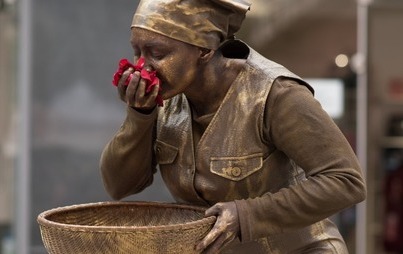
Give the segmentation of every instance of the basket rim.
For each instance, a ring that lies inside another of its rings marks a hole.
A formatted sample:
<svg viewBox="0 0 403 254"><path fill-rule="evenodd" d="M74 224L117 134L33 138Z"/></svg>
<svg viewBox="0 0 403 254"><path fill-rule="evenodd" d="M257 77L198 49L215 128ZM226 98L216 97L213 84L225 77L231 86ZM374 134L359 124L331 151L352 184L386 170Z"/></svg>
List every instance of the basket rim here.
<svg viewBox="0 0 403 254"><path fill-rule="evenodd" d="M58 213L91 208L113 206L131 206L136 207L143 206L151 206L163 208L178 208L199 211L205 211L206 207L174 203L157 202L147 201L107 201L103 202L98 202L82 204L71 205L50 209L40 213L37 218L37 222L41 227L45 227L68 231L74 231L97 232L133 232L133 230L140 231L162 231L183 230L195 228L203 224L212 224L216 221L216 217L214 216L205 217L198 220L177 224L168 225L146 226L95 226L71 224L62 223L49 220L47 218L52 215Z"/></svg>

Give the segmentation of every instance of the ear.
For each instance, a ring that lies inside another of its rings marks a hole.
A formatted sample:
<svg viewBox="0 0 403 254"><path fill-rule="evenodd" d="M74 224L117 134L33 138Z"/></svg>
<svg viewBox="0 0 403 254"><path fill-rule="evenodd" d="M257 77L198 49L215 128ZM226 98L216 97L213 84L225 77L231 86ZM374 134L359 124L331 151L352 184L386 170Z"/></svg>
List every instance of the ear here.
<svg viewBox="0 0 403 254"><path fill-rule="evenodd" d="M198 49L200 50L200 55L199 62L202 63L207 63L214 55L215 51L211 49L202 48Z"/></svg>

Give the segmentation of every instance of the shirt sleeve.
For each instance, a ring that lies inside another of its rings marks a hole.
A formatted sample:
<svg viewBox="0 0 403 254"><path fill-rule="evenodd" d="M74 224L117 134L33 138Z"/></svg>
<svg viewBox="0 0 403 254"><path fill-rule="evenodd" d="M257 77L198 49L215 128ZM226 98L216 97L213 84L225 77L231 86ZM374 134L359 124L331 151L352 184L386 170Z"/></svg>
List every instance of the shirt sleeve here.
<svg viewBox="0 0 403 254"><path fill-rule="evenodd" d="M239 214L241 233L241 238L243 242L308 226L332 215L365 199L366 193L366 188L358 161L350 145L335 123L323 109L306 86L302 85L291 79L281 78L274 81L265 109L264 135L276 148L284 153L306 172L306 180L274 193L267 193L258 198L236 201Z"/></svg>
<svg viewBox="0 0 403 254"><path fill-rule="evenodd" d="M120 199L129 195L137 193L141 191L151 184L153 180L153 174L156 172L153 148L154 128L157 116L157 108L150 114L142 114L133 109L128 106L126 118L118 131L105 147L102 153L100 161L100 168L105 188L112 198L116 199Z"/></svg>

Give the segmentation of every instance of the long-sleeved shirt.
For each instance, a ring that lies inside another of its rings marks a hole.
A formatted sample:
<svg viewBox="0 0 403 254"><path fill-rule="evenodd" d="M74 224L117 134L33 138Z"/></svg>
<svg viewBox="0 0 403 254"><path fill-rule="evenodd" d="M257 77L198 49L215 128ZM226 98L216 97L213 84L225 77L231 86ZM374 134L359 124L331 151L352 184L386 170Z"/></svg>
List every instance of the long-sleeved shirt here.
<svg viewBox="0 0 403 254"><path fill-rule="evenodd" d="M260 253L348 253L337 228L326 218L363 200L366 194L365 185L356 156L344 136L313 95L308 85L282 67L264 58L251 49L244 68L230 88L219 109L214 115L193 119L190 107L184 95L177 96L165 103L165 107L146 116L128 107L126 119L118 132L106 147L101 157L101 168L106 188L114 198L120 198L140 191L150 185L158 163L164 180L174 197L180 202L207 206L215 203L235 200L239 213L241 242L229 247L243 253L242 247Z"/></svg>

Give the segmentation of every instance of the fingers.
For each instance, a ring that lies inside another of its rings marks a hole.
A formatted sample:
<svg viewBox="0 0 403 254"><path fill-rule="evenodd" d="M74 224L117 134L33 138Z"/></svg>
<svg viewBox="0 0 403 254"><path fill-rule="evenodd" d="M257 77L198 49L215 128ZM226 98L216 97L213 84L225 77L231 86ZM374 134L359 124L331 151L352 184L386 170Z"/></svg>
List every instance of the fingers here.
<svg viewBox="0 0 403 254"><path fill-rule="evenodd" d="M126 90L128 87L126 81L127 83L128 78L132 75L133 75L133 69L131 68L130 68L124 72L121 77L118 83L118 92L120 99L126 102ZM131 80L133 80L133 76L132 76Z"/></svg>
<svg viewBox="0 0 403 254"><path fill-rule="evenodd" d="M217 216L221 213L222 209L222 204L220 203L218 203L213 206L209 208L205 211L205 215L206 217L213 216Z"/></svg>
<svg viewBox="0 0 403 254"><path fill-rule="evenodd" d="M158 85L155 85L151 91L148 97L149 102L148 103L155 106L157 101L156 100L157 97L159 93L160 87L159 83Z"/></svg>
<svg viewBox="0 0 403 254"><path fill-rule="evenodd" d="M211 231L207 234L203 240L196 246L196 250L199 251L204 250L203 254L204 253L216 253L228 243L234 240L238 236L239 232L238 215L235 202L228 202L224 203L218 203L206 210L205 215L208 216L218 216L215 224Z"/></svg>
<svg viewBox="0 0 403 254"><path fill-rule="evenodd" d="M221 211L219 204L217 204L205 210L205 215L206 217L213 216L217 216L217 220L213 228L197 246L196 249L199 250L205 249L208 246L219 237L219 236L222 232L222 228L221 223L219 216L219 215Z"/></svg>
<svg viewBox="0 0 403 254"><path fill-rule="evenodd" d="M226 233L222 233L218 238L205 249L202 253L205 254L212 254L217 253L225 247L228 243L232 242L235 238L236 237L232 234Z"/></svg>
<svg viewBox="0 0 403 254"><path fill-rule="evenodd" d="M154 86L150 93L146 94L146 87L147 83L146 80L142 79L139 71L133 72L133 68L131 68L124 72L121 78L118 83L118 92L121 100L123 100L129 106L137 109L148 110L153 108L157 105L155 101L159 91L159 85Z"/></svg>
<svg viewBox="0 0 403 254"><path fill-rule="evenodd" d="M196 246L196 250L199 251L203 250L203 254L218 253L219 249L220 250L229 243L233 241L236 237L236 235L232 232L225 232L225 230L218 229L216 230L213 229L203 240L203 241Z"/></svg>
<svg viewBox="0 0 403 254"><path fill-rule="evenodd" d="M139 81L138 84L137 89L135 95L130 98L133 99L134 97L134 101L130 100L130 106L141 109L146 110L153 109L156 105L156 97L158 93L159 87L160 86L154 86L150 93L146 93L146 89L147 83L144 79L140 79L140 83Z"/></svg>
<svg viewBox="0 0 403 254"><path fill-rule="evenodd" d="M196 247L196 250L200 251L201 250L206 249L206 247L212 244L223 232L223 230L221 226L219 226L220 222L218 221L217 221L214 226L213 228L205 237Z"/></svg>
<svg viewBox="0 0 403 254"><path fill-rule="evenodd" d="M140 75L140 74L137 70L135 73L134 71L132 78L129 83L127 87L126 94L126 101L128 105L134 107L138 106L136 103L137 97L140 89L139 89L142 83L144 83L144 80L141 80Z"/></svg>
<svg viewBox="0 0 403 254"><path fill-rule="evenodd" d="M208 245L209 246L221 236L219 235L223 235L223 234L226 229L227 222L226 224L222 219L220 215L222 211L222 207L221 203L217 203L217 204L213 206L206 210L205 215L206 216L217 216L217 219L213 228L212 229L198 245L197 244L196 250L201 250L206 249ZM215 245L220 245L219 243Z"/></svg>

